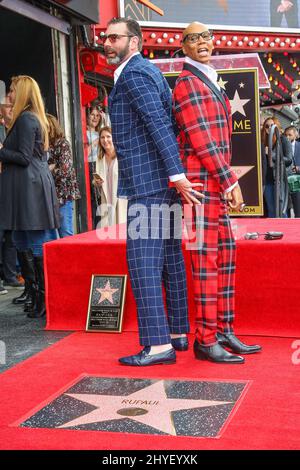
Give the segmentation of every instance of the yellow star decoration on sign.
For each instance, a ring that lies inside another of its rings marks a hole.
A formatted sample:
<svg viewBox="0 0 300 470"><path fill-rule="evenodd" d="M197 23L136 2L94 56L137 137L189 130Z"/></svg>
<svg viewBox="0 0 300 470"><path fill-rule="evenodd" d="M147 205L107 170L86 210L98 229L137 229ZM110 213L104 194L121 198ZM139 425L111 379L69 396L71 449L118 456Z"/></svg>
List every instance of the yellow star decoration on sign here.
<svg viewBox="0 0 300 470"><path fill-rule="evenodd" d="M226 90L226 89L225 85L229 82L228 81L224 81L222 77L220 77L218 81L218 84L220 87L221 88L225 90Z"/></svg>

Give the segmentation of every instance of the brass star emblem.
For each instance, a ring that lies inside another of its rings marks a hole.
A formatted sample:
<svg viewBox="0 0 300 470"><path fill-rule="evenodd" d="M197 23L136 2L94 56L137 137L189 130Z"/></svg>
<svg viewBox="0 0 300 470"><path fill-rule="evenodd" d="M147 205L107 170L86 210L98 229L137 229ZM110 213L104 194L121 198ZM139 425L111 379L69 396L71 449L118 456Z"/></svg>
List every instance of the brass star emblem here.
<svg viewBox="0 0 300 470"><path fill-rule="evenodd" d="M112 295L116 292L120 290L111 288L110 283L110 281L108 280L104 288L96 288L96 291L100 293L101 294L98 304L102 303L104 300L108 300L112 305L114 303Z"/></svg>

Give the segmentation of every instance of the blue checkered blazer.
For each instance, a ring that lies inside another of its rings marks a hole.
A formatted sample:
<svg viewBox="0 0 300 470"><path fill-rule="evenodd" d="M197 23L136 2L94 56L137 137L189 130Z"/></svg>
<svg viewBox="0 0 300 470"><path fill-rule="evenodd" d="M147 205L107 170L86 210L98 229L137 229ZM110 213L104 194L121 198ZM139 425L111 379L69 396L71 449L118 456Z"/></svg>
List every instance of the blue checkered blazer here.
<svg viewBox="0 0 300 470"><path fill-rule="evenodd" d="M165 190L168 186L168 176L183 173L184 171L179 158L179 151L172 123L172 109L171 94L167 83L158 68L140 55L135 55L129 61L122 72L109 97L109 111L112 128L113 139L117 154L119 166L118 196L125 196L129 199L150 195Z"/></svg>

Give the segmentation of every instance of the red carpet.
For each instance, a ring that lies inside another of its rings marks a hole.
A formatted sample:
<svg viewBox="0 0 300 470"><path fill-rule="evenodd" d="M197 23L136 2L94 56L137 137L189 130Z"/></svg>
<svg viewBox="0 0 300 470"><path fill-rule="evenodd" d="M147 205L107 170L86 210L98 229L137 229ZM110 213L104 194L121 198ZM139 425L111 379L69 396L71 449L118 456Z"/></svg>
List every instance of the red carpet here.
<svg viewBox="0 0 300 470"><path fill-rule="evenodd" d="M117 362L117 357L139 349L135 332L116 336L111 334L75 333L28 360L16 366L0 376L0 385L2 402L0 420L0 449L7 449L149 449L288 449L299 449L300 441L300 420L299 365L293 365L291 358L293 352L291 339L269 338L258 338L263 347L263 353L246 357L245 365L225 366L194 360L191 350L178 354L177 364L170 366L158 366L139 369L121 366ZM250 381L250 384L240 404L219 439L149 435L57 429L38 429L19 427L20 423L33 414L85 374L107 377L163 378L173 379L237 381Z"/></svg>
<svg viewBox="0 0 300 470"><path fill-rule="evenodd" d="M0 449L84 449L88 450L141 449L147 450L168 449L214 450L249 449L300 449L300 389L299 385L300 351L300 324L299 307L300 277L298 273L300 263L299 220L254 220L237 220L236 229L238 242L237 303L236 329L238 333L256 334L260 336L242 338L249 343L260 343L263 347L263 353L245 356L245 365L220 365L194 360L192 350L177 354L177 364L170 366L159 366L144 368L132 368L119 365L116 358L139 351L134 300L130 288L127 293L124 330L122 334L87 333L81 331L71 335L42 352L2 374L0 378L2 405L0 409ZM20 424L43 408L82 378L89 375L98 377L233 382L248 382L248 387L226 424L219 438L208 438L66 429L21 427ZM93 232L47 244L45 252L48 304L48 329L85 329L91 274L126 274L125 242L99 241ZM270 230L284 231L285 235L281 241L243 240L243 236L247 231L262 231ZM194 312L191 288L191 274L188 261L188 252L185 252L190 293L190 310L192 321Z"/></svg>
<svg viewBox="0 0 300 470"><path fill-rule="evenodd" d="M299 305L300 279L299 273L300 259L300 219L234 219L233 224L237 239L236 322L236 331L241 334L292 336L300 336ZM45 249L47 302L47 330L85 330L91 278L92 274L127 274L125 250L124 227L117 227L123 235L123 240L99 240L94 231L46 244ZM126 302L125 306L123 331L137 331L134 297L128 282ZM256 231L264 232L269 230L284 231L284 239L276 241L265 241L262 236L259 240L243 240L244 233ZM185 250L185 254L189 292L189 310L193 326L194 308L189 257L189 252Z"/></svg>

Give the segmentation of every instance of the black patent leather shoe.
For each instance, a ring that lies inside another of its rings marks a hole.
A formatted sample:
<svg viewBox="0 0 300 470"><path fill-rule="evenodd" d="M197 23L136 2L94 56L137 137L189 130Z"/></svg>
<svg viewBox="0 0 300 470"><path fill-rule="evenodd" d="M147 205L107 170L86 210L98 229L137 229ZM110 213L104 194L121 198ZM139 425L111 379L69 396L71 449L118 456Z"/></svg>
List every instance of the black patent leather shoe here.
<svg viewBox="0 0 300 470"><path fill-rule="evenodd" d="M226 347L230 348L234 353L241 354L250 354L260 352L263 348L259 345L247 345L243 343L232 333L228 334L217 332L216 336L219 344Z"/></svg>
<svg viewBox="0 0 300 470"><path fill-rule="evenodd" d="M188 339L185 335L185 337L172 338L171 341L171 343L173 347L176 351L187 351L188 349L189 344L188 343Z"/></svg>
<svg viewBox="0 0 300 470"><path fill-rule="evenodd" d="M216 344L211 346L203 346L199 344L197 340L194 343L194 350L195 358L199 360L207 360L212 362L219 363L237 364L237 363L241 364L245 362L244 358L240 356L236 356L230 353L223 348L220 344Z"/></svg>
<svg viewBox="0 0 300 470"><path fill-rule="evenodd" d="M169 365L167 364L172 364L176 362L176 356L175 351L173 348L167 351L157 354L149 355L150 347L145 347L141 352L136 355L129 356L120 358L119 361L122 365L135 366L148 366L162 364Z"/></svg>

